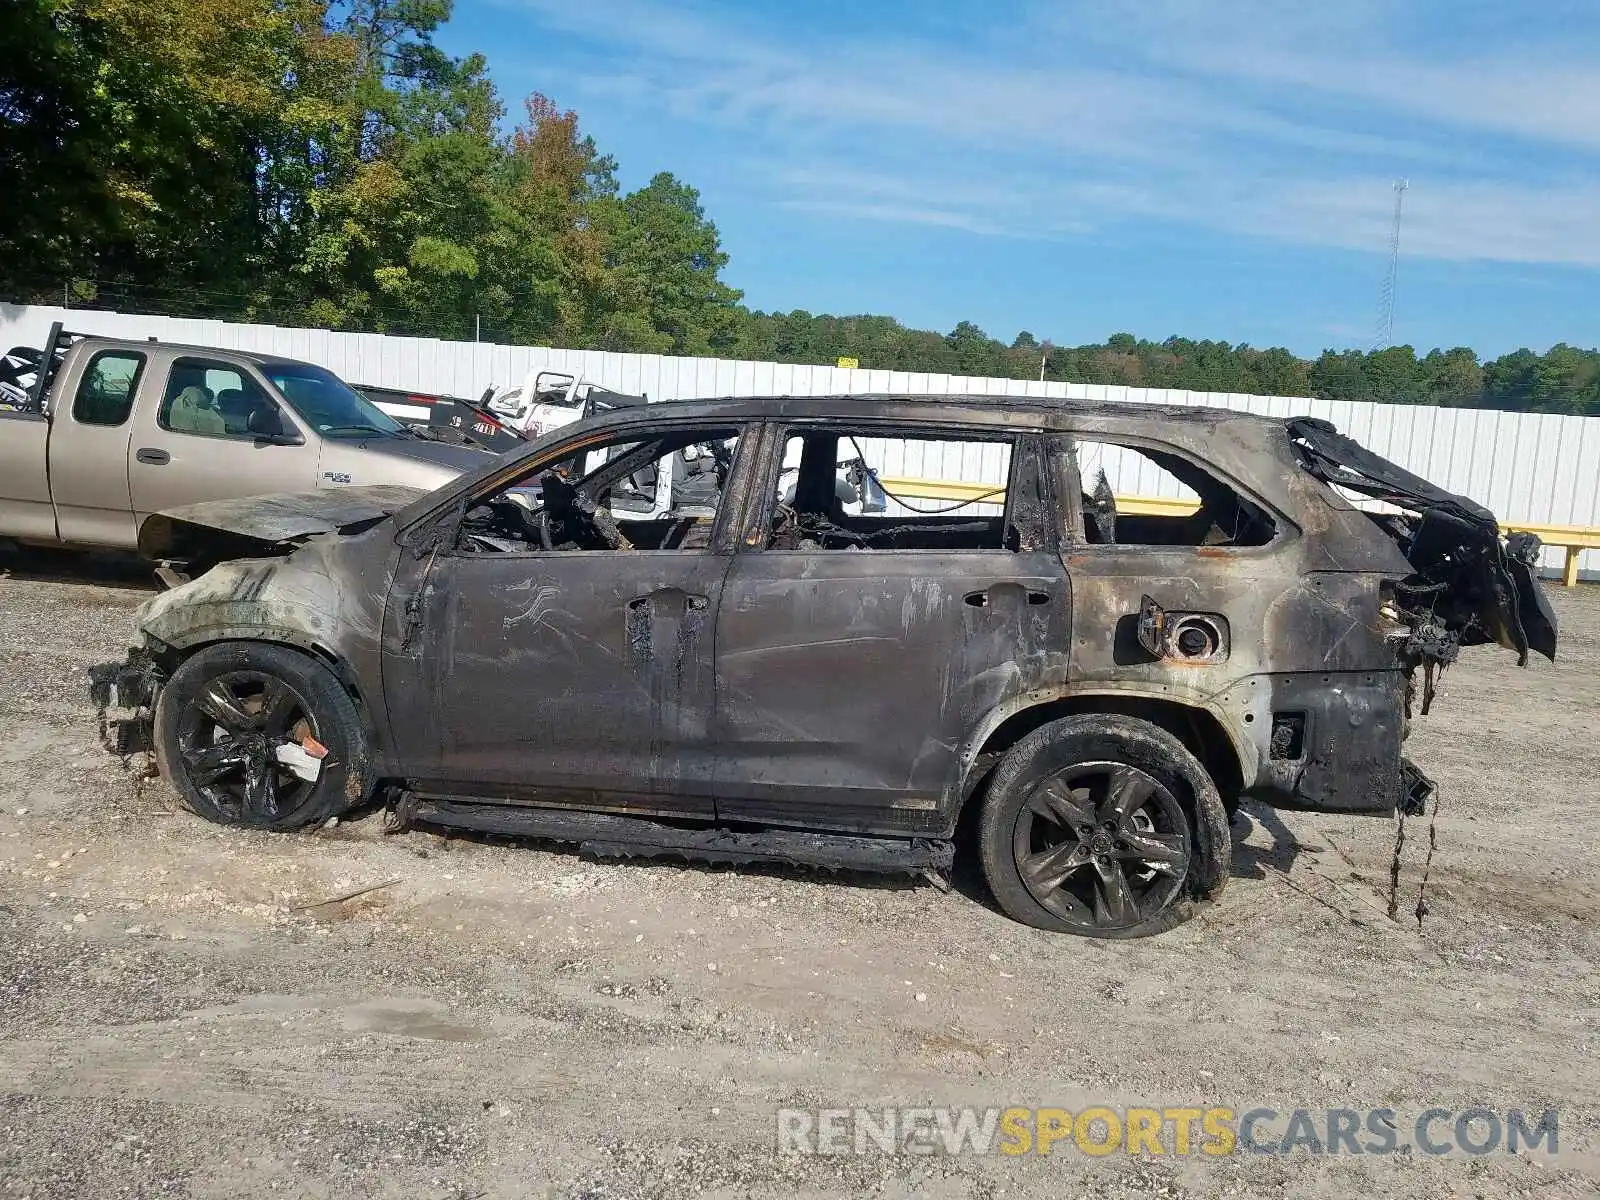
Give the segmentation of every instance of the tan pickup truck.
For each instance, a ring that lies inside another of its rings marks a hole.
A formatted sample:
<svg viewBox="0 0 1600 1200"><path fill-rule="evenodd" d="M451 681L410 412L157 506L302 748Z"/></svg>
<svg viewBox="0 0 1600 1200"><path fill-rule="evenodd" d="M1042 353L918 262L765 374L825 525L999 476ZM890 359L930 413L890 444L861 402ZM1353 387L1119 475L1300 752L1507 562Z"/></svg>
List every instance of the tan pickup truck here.
<svg viewBox="0 0 1600 1200"><path fill-rule="evenodd" d="M0 397L0 541L137 550L140 527L151 514L200 502L355 485L397 484L430 490L493 459L486 451L432 440L393 420L324 367L260 353L64 334L58 323L43 351L12 351L12 374Z"/></svg>

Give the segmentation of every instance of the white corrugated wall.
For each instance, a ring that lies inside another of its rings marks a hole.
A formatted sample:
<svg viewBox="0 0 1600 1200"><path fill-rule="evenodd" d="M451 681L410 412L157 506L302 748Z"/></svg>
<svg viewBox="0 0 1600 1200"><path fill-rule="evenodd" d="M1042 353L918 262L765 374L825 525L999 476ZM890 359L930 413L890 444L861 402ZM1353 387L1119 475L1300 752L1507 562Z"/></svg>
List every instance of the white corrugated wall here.
<svg viewBox="0 0 1600 1200"><path fill-rule="evenodd" d="M473 397L491 383L519 381L533 368L576 372L617 391L647 394L652 400L737 395L815 395L873 392L1010 395L1214 406L1277 416L1308 414L1323 417L1365 445L1443 487L1479 500L1506 521L1600 528L1600 419L1465 409L954 376L926 373L494 345L37 306L0 305L0 348L41 344L52 321L61 320L74 331L264 351L323 364L351 382ZM1129 478L1109 453L1106 468L1119 492L1175 495L1175 491L1135 472ZM966 464L938 463L904 473L987 481L993 472ZM1587 553L1581 566L1600 570L1600 552ZM1550 551L1545 565L1558 565L1559 552Z"/></svg>

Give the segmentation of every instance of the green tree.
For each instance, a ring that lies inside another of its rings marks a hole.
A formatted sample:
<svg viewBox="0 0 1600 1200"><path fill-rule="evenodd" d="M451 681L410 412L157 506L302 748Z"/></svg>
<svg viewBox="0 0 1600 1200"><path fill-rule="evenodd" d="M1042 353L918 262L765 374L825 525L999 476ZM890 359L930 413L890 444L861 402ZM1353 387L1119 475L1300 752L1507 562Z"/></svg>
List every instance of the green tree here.
<svg viewBox="0 0 1600 1200"><path fill-rule="evenodd" d="M721 281L720 272L728 260L715 225L705 216L697 191L666 172L657 174L648 185L605 207L601 227L609 238L604 258L615 278L616 306L600 330L601 343L621 349L652 349L681 354L708 354L731 349L737 342L738 321L735 307L742 294ZM643 346L637 333L619 337L629 329L618 321L633 322L633 330L653 330Z"/></svg>
<svg viewBox="0 0 1600 1200"><path fill-rule="evenodd" d="M1446 406L1476 406L1482 402L1484 390L1484 373L1474 352L1466 347L1455 347L1448 351L1432 350L1421 360L1421 369L1428 402Z"/></svg>
<svg viewBox="0 0 1600 1200"><path fill-rule="evenodd" d="M996 373L998 343L986 335L975 323L963 320L945 338L957 374L973 376L988 376Z"/></svg>
<svg viewBox="0 0 1600 1200"><path fill-rule="evenodd" d="M0 94L6 143L0 161L22 244L0 259L0 277L15 281L43 269L126 284L226 291L270 257L265 218L272 211L271 166L286 142L312 139L325 131L334 111L329 89L348 48L322 31L322 6L309 0L196 0L183 4L137 0L21 0L19 19L0 23L24 44L3 58L20 76Z"/></svg>

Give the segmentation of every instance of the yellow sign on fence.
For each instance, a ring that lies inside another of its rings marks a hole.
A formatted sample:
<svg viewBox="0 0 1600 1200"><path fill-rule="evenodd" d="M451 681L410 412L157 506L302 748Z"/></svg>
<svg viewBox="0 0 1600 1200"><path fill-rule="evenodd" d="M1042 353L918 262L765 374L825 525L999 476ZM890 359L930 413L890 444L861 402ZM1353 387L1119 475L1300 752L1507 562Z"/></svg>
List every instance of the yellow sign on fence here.
<svg viewBox="0 0 1600 1200"><path fill-rule="evenodd" d="M837 359L837 367L845 369L859 369L859 360L855 357L848 357L842 356Z"/></svg>

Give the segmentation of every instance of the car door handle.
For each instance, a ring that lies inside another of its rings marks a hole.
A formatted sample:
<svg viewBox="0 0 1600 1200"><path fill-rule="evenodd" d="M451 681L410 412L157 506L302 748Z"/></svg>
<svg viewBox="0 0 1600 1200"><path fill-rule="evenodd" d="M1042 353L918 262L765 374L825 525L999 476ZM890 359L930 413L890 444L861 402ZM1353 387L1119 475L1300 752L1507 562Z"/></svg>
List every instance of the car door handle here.
<svg viewBox="0 0 1600 1200"><path fill-rule="evenodd" d="M170 463L171 456L168 451L156 448L139 448L136 454L137 461L151 465L165 465Z"/></svg>
<svg viewBox="0 0 1600 1200"><path fill-rule="evenodd" d="M990 602L990 593L987 589L967 593L964 597L964 603L971 607L980 608L986 607ZM1050 593L1036 590L1028 590L1026 594L1027 604L1031 606L1038 606L1048 604L1051 599Z"/></svg>
<svg viewBox="0 0 1600 1200"><path fill-rule="evenodd" d="M695 594L689 594L685 596L686 606L689 610L698 612L706 610L709 605L709 596ZM646 595L633 598L627 602L627 606L630 611L642 611L650 605L653 595Z"/></svg>

